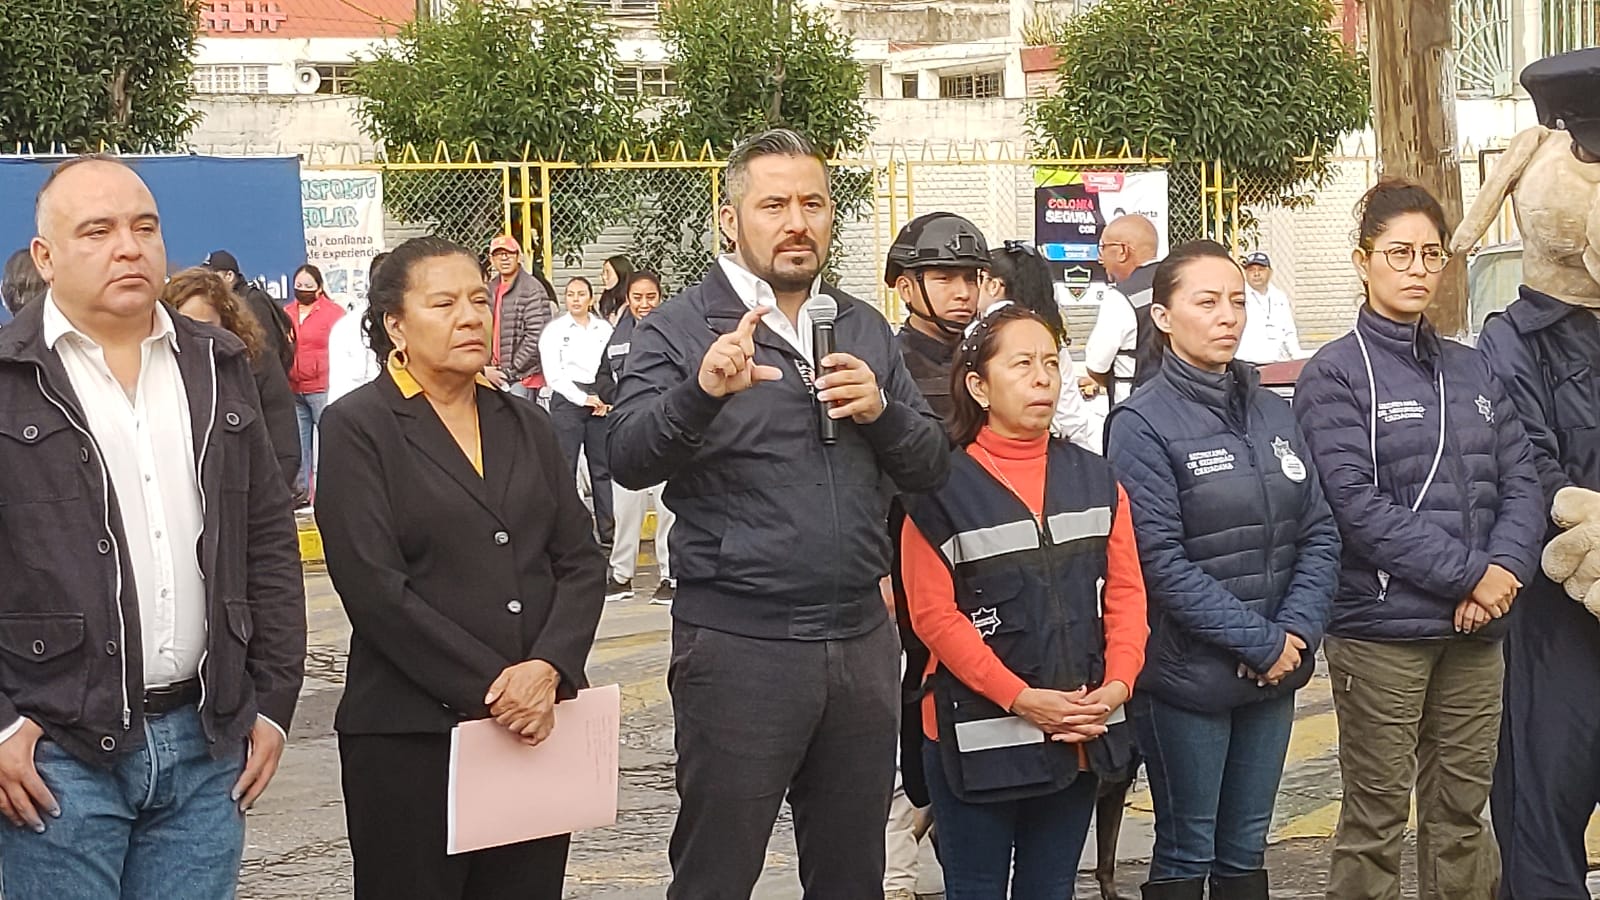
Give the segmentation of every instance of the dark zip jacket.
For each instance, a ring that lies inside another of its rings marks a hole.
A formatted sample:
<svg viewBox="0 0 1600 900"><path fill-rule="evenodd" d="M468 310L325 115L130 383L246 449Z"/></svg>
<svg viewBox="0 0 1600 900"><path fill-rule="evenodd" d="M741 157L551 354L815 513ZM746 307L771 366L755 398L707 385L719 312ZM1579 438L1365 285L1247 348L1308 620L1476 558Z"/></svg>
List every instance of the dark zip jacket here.
<svg viewBox="0 0 1600 900"><path fill-rule="evenodd" d="M144 746L142 649L138 598L115 492L101 457L103 449L93 437L60 358L42 342L43 303L29 305L0 334L0 478L0 632L0 729L27 715L73 756L104 768ZM179 369L189 403L204 525L198 547L208 629L201 669L200 720L216 755L235 752L260 713L289 729L303 676L306 628L302 572L289 492L273 450L244 347L233 335L174 314Z"/></svg>
<svg viewBox="0 0 1600 900"><path fill-rule="evenodd" d="M763 324L755 332L755 364L778 367L784 377L723 398L711 398L699 386L698 374L704 354L719 336L733 330L748 310L717 264L705 279L637 323L610 423L609 459L614 481L636 491L666 481L665 499L678 517L671 536L674 574L679 578L673 616L693 625L757 638L827 640L866 634L888 618L878 584L890 569L890 539L885 527L890 495L886 478L903 491L931 491L943 483L949 464L949 440L907 371L891 330L877 310L832 288L824 289L837 300L836 347L861 359L873 370L889 401L881 417L866 427L841 419L837 444L824 447L818 435L816 403L806 374L811 364Z"/></svg>
<svg viewBox="0 0 1600 900"><path fill-rule="evenodd" d="M1328 633L1371 642L1455 638L1454 610L1479 582L1491 563L1503 566L1525 584L1531 583L1545 529L1544 504L1527 437L1512 405L1480 353L1439 336L1425 319L1414 325L1393 322L1365 306L1359 314L1355 332L1323 346L1296 383L1295 410L1341 533L1343 549L1339 591ZM1503 636L1508 620L1498 619L1473 634L1474 639ZM1378 466L1374 469L1372 438L1375 419ZM1441 374L1445 393L1442 414L1439 390Z"/></svg>
<svg viewBox="0 0 1600 900"><path fill-rule="evenodd" d="M1297 690L1310 679L1337 583L1340 537L1293 414L1285 401L1260 387L1256 369L1237 360L1221 375L1200 371L1167 352L1160 374L1114 410L1108 421L1107 454L1129 496L1147 590L1152 637L1138 688L1172 704L1203 711L1223 711ZM1239 677L1239 664L1264 674L1281 656L1288 631L1308 643L1299 669L1275 686L1258 687L1255 680Z"/></svg>

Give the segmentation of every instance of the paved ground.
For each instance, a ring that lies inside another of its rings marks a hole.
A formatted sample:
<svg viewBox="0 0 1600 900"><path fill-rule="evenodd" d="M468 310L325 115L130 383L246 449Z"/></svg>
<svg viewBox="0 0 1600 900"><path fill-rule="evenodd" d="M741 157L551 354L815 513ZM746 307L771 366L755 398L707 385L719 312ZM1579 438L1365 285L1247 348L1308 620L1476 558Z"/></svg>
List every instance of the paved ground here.
<svg viewBox="0 0 1600 900"><path fill-rule="evenodd" d="M664 679L668 655L669 613L644 601L655 580L648 570L638 578L638 599L608 606L589 666L592 683L622 685L623 707L621 810L618 826L575 837L569 869L567 897L615 900L657 900L663 896L668 868L665 848L677 801L673 792L671 720ZM249 900L348 897L351 889L332 717L341 689L349 629L327 577L314 573L307 576L310 630L308 676L285 764L269 793L251 815L240 896ZM1275 898L1321 898L1329 841L1338 811L1336 735L1328 680L1322 674L1303 693L1268 859L1275 878ZM1151 843L1153 819L1147 792L1133 794L1120 845L1119 883L1124 897L1136 897ZM755 896L761 900L792 900L799 897L791 827L785 816L769 849L767 871ZM1083 881L1079 896L1097 896L1091 882ZM924 887L937 891L937 879L929 879Z"/></svg>

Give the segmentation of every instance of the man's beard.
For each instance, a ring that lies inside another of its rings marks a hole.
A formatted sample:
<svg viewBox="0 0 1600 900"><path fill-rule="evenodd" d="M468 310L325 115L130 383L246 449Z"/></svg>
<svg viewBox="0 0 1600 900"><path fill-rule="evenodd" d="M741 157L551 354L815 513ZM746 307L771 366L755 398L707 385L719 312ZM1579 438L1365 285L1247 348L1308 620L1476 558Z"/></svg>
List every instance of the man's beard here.
<svg viewBox="0 0 1600 900"><path fill-rule="evenodd" d="M749 260L740 255L741 261L745 262L752 272L768 283L775 292L790 292L809 291L826 262L826 250L807 237L804 249L812 253L816 261L815 265L801 268L786 267L783 271L779 271L776 260L782 253L774 252L771 258L763 260ZM740 228L737 246L742 248L751 246ZM799 249L791 245L790 249Z"/></svg>

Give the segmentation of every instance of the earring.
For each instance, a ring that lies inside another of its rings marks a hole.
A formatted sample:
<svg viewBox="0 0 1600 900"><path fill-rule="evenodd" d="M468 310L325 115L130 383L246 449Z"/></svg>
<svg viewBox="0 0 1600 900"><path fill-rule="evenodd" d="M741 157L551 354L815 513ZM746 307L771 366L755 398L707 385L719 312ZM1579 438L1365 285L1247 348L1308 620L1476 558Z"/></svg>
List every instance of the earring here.
<svg viewBox="0 0 1600 900"><path fill-rule="evenodd" d="M989 410L989 404L980 400L979 404L981 409L986 412Z"/></svg>
<svg viewBox="0 0 1600 900"><path fill-rule="evenodd" d="M389 360L390 365L396 368L403 369L407 368L408 362L408 356L403 348L397 347L390 352Z"/></svg>

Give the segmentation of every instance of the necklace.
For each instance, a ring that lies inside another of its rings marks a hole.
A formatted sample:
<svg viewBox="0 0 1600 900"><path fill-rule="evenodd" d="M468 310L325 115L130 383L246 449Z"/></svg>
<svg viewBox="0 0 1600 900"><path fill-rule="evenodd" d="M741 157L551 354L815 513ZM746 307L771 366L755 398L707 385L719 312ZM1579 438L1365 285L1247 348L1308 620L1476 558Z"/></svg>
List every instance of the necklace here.
<svg viewBox="0 0 1600 900"><path fill-rule="evenodd" d="M989 462L991 471L1017 499L1027 505L1026 500L1006 476L996 460L988 450L979 443L978 448Z"/></svg>

